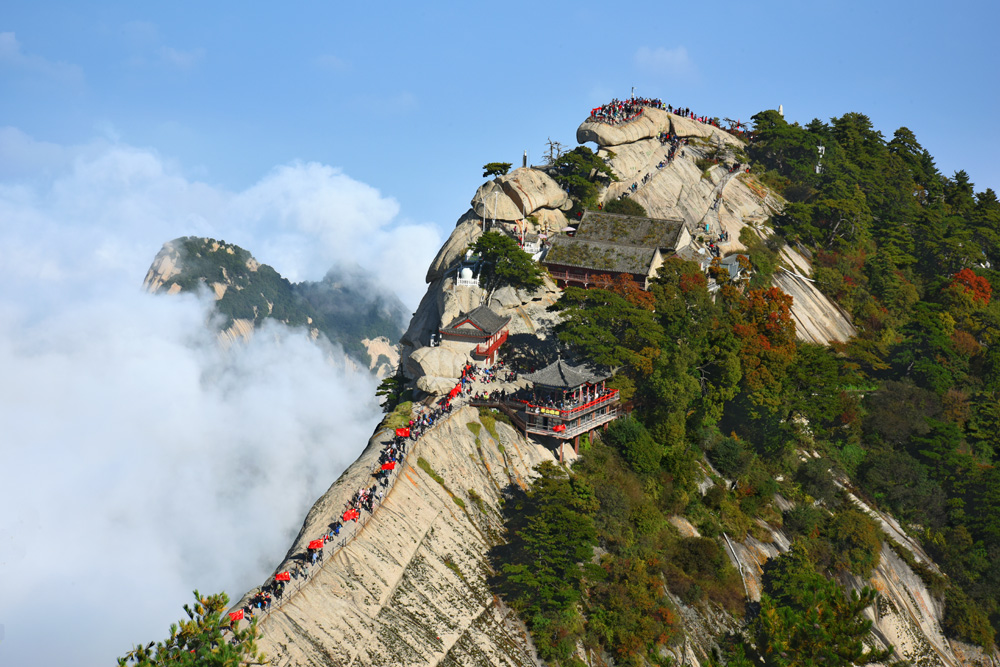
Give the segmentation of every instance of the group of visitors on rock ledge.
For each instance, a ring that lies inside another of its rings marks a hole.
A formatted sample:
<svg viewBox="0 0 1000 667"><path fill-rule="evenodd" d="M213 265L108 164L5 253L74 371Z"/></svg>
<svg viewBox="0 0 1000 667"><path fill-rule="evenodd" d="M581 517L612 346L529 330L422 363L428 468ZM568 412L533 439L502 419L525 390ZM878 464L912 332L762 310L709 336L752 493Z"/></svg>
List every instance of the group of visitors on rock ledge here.
<svg viewBox="0 0 1000 667"><path fill-rule="evenodd" d="M671 105L666 105L658 98L633 98L626 100L613 99L608 103L592 109L589 117L590 121L615 125L628 123L640 117L646 107L666 110L671 113L722 129L717 118L711 117L706 115L698 116L687 107L681 107L675 108ZM740 121L729 121L731 125L729 132L742 136L746 136L745 128Z"/></svg>
<svg viewBox="0 0 1000 667"><path fill-rule="evenodd" d="M614 125L629 122L640 116L644 107L663 109L663 103L660 99L640 98L632 98L626 101L614 99L609 103L593 109L590 115L590 120Z"/></svg>

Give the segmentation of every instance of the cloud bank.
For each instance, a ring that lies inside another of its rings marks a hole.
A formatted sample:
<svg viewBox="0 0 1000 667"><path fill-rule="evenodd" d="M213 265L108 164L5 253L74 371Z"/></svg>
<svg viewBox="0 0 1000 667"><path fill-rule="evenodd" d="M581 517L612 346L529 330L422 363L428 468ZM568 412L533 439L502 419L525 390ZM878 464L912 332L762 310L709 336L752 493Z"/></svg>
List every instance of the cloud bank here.
<svg viewBox="0 0 1000 667"><path fill-rule="evenodd" d="M79 147L42 144L9 127L0 131L0 282L0 421L4 426L0 455L6 474L0 490L0 579L5 584L0 610L0 665L107 665L137 642L163 638L194 588L238 596L264 578L284 554L307 509L363 447L379 415L371 377L329 362L338 352L319 348L302 332L275 325L261 330L249 344L222 351L205 324L212 306L204 296L154 297L139 290L146 268L163 241L185 234L209 235L242 245L292 279L319 279L334 262L350 259L370 268L388 254L395 278L418 281L403 297L413 302L423 285L422 272L439 239L432 228L397 221L398 204L334 168L314 163L279 166L247 190L232 192L186 179L178 167L150 150L101 142Z"/></svg>

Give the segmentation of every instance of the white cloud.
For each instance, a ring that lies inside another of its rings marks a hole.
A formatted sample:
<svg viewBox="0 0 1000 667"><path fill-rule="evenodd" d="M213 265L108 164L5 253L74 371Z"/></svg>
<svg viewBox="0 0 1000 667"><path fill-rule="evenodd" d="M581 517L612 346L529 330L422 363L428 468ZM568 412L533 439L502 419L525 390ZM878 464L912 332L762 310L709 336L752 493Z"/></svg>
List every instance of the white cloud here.
<svg viewBox="0 0 1000 667"><path fill-rule="evenodd" d="M634 59L636 64L640 69L656 74L676 77L690 75L694 70L694 65L689 56L685 47L681 46L669 49L662 47L652 48L643 46L636 51Z"/></svg>
<svg viewBox="0 0 1000 667"><path fill-rule="evenodd" d="M24 53L14 32L0 32L0 69L6 69L12 71L53 80L62 83L77 86L82 85L84 80L83 70L77 65L60 61L52 61L38 55Z"/></svg>
<svg viewBox="0 0 1000 667"><path fill-rule="evenodd" d="M204 48L196 48L188 50L183 50L170 47L160 47L159 52L161 62L173 67L180 69L190 69L203 59L206 53Z"/></svg>
<svg viewBox="0 0 1000 667"><path fill-rule="evenodd" d="M231 192L187 179L178 167L153 151L104 142L75 147L44 144L8 127L0 132L0 149L14 145L0 194L0 328L0 458L7 474L0 490L0 581L5 581L0 664L65 665L106 665L136 642L162 638L195 587L238 595L261 581L283 555L306 510L362 448L378 416L372 378L328 362L333 352L320 349L302 333L275 326L256 335L250 343L222 353L206 326L209 304L192 296L169 297L145 295L138 287L161 242L185 234L210 235L240 244L284 274L318 279L334 261L351 259L368 268L383 266L393 279L413 281L409 302L423 289L422 273L439 241L433 229L398 221L399 204L334 168L314 163L279 166L245 191Z"/></svg>
<svg viewBox="0 0 1000 667"><path fill-rule="evenodd" d="M330 54L326 54L317 58L315 62L319 68L335 72L344 72L349 70L350 66L348 62L337 56Z"/></svg>

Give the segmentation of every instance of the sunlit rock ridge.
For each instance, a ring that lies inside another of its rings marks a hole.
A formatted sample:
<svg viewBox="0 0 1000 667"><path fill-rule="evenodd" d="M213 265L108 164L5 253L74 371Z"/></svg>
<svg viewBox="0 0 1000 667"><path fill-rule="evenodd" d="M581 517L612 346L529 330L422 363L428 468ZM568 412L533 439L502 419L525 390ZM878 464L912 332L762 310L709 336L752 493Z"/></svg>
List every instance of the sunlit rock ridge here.
<svg viewBox="0 0 1000 667"><path fill-rule="evenodd" d="M261 646L276 665L540 665L523 624L488 588L488 549L503 539L500 505L504 486L530 484L533 468L542 461L574 460L572 450L555 451L500 422L487 429L477 409L463 406L414 444L393 485L364 527L349 532L345 547L327 551L326 561L260 622ZM741 251L740 231L748 227L766 235L768 220L785 202L745 172L730 173L720 164L699 169L695 160L742 149L742 141L720 129L656 109L646 109L641 120L618 127L588 121L579 126L578 141L593 143L619 179L602 190L599 200L610 203L636 184L630 196L654 218L682 219L691 240L681 256L708 264L702 230L730 232L722 254ZM525 167L485 182L476 192L426 272L427 291L400 340L402 373L419 398L435 399L453 387L469 357L458 348L431 345L432 333L484 302L483 290L462 277L462 260L485 226L515 235L556 234L573 223L566 216L573 204L545 167ZM841 583L846 588L874 587L884 595L884 604L870 611L876 643L896 646L896 657L921 665L953 666L989 663L977 649L946 639L941 630L942 609L918 576L886 545L878 568L868 580L848 576ZM813 286L809 258L787 247L774 283L794 297L793 313L801 339L823 344L847 340L855 331L846 313ZM371 484L370 472L392 431L386 422L378 427L359 458L314 505L283 562L275 564L275 573L294 568L310 540L326 532L357 488ZM528 293L508 288L497 291L490 306L503 317L510 316L510 334L525 334L541 341L551 339L558 315L546 310L562 292L548 276L542 288ZM691 607L671 595L679 613L683 637L669 649L678 664L706 665L720 636L738 625L727 613L704 605ZM759 599L762 563L788 548L789 536L765 524L767 542L750 537L726 547L726 554L740 571L750 599ZM876 513L855 499L916 561L935 568L924 552L904 534L892 517ZM656 137L665 132L687 140L684 157L658 169L669 149ZM671 521L684 535L698 532L680 516ZM713 484L706 463L703 491Z"/></svg>

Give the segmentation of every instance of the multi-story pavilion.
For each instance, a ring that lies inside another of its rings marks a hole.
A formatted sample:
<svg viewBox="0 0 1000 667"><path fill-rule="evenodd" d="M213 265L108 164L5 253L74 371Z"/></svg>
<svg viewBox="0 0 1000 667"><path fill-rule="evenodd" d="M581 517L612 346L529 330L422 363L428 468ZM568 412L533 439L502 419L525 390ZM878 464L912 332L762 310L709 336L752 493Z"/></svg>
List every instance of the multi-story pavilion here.
<svg viewBox="0 0 1000 667"><path fill-rule="evenodd" d="M575 452L579 453L579 436L595 429L617 418L620 413L619 393L617 389L608 389L605 384L610 374L598 371L587 366L574 366L561 359L534 373L522 375L522 378L533 383L533 388L529 394L497 403L484 400L482 404L501 408L506 413L528 434L547 436L561 440L573 440Z"/></svg>

